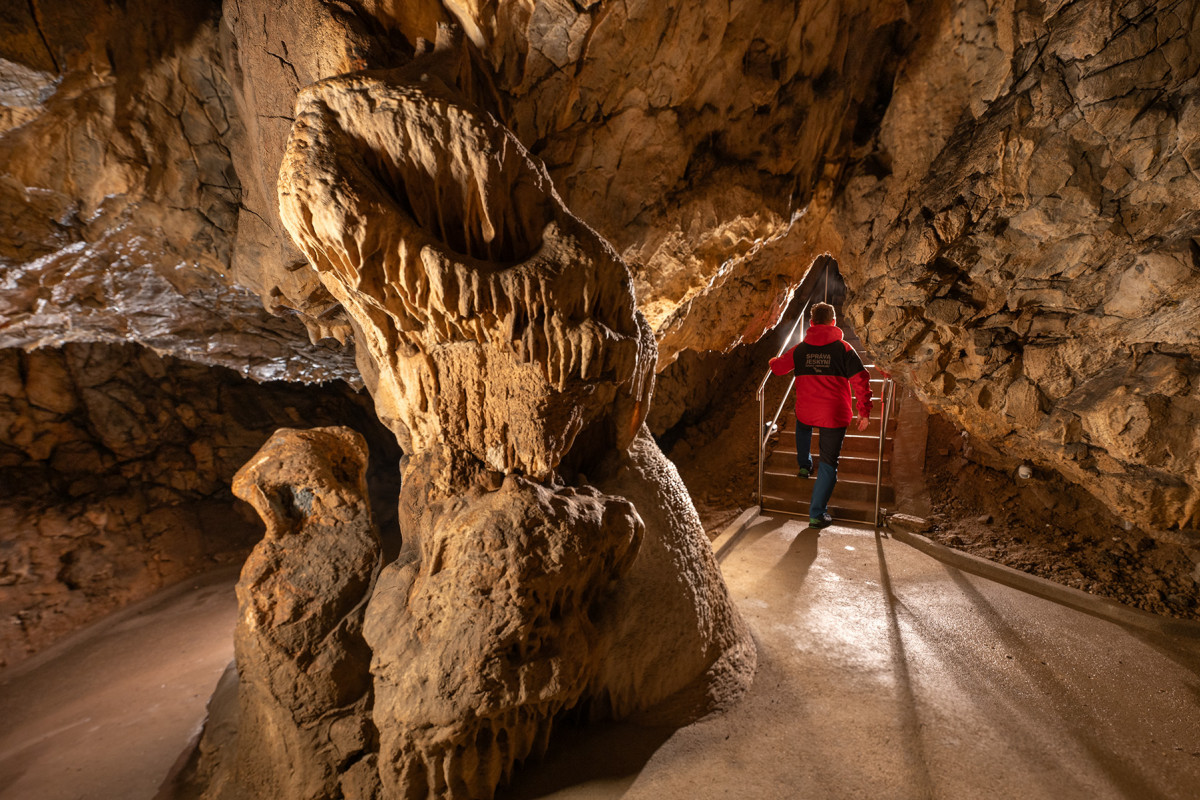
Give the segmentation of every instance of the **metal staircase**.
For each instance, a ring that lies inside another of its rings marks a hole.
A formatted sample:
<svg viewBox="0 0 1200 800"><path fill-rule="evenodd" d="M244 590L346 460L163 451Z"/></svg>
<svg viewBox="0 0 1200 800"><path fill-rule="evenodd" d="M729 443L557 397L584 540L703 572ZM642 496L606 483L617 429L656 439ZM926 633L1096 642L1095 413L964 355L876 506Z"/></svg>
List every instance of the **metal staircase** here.
<svg viewBox="0 0 1200 800"><path fill-rule="evenodd" d="M894 505L895 491L891 478L891 462L896 420L894 382L873 365L854 331L843 319L839 307L837 320L846 340L858 351L870 373L873 404L869 426L861 433L852 425L848 428L839 461L838 480L829 505L829 513L837 520L859 522L878 526L881 519L880 508ZM773 375L769 370L758 386L759 418L759 454L758 497L760 510L806 517L815 480L798 478L795 444L794 376L781 376L776 380L789 382L772 420L765 419L766 388ZM780 354L801 340L807 324L806 317L810 302L806 303ZM812 442L812 463L818 465L818 432L814 431ZM811 303L821 298L815 294Z"/></svg>

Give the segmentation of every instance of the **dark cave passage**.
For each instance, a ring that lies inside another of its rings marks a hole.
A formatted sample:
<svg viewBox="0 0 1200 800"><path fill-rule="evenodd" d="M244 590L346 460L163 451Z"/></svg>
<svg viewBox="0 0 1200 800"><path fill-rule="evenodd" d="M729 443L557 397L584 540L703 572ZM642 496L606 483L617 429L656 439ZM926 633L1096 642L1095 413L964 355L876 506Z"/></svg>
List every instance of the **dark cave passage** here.
<svg viewBox="0 0 1200 800"><path fill-rule="evenodd" d="M0 501L0 524L6 532L0 547L0 618L7 621L0 636L0 666L15 663L87 623L173 583L218 566L239 564L261 535L261 522L229 489L234 474L277 428L346 425L363 433L371 449L370 487L376 500L374 510L392 555L399 549L396 516L400 451L393 436L377 421L369 397L341 383L306 385L277 382L256 383L230 370L161 357L136 345L70 344L60 349L0 351L0 483L7 489Z"/></svg>

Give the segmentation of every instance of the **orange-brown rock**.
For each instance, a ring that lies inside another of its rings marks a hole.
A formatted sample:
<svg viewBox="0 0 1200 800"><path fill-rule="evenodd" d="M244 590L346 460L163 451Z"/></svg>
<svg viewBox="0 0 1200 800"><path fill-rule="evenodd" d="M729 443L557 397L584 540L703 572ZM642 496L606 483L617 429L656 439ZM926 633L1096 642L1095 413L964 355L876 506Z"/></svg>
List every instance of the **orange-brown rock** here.
<svg viewBox="0 0 1200 800"><path fill-rule="evenodd" d="M436 49L407 69L330 78L302 91L279 180L282 220L353 324L360 364L379 411L411 454L404 471L405 551L385 572L368 611L380 746L380 775L385 797L487 797L519 761L543 748L557 714L580 705L616 717L657 714L658 721L680 721L717 707L744 691L754 672L754 647L727 594L686 491L643 427L655 361L654 337L635 305L628 269L606 242L564 208L544 169L503 126L464 97L445 67L453 64L454 44L444 27ZM641 477L625 490L644 496L643 509L621 496L597 493L583 476L632 471ZM654 506L665 500L678 508L664 517ZM579 488L561 486L561 475L579 483Z"/></svg>
<svg viewBox="0 0 1200 800"><path fill-rule="evenodd" d="M380 776L385 797L488 797L522 760L543 753L560 714L576 708L595 720L613 717L676 725L730 705L743 694L757 662L753 642L728 597L708 543L679 476L644 429L626 453L614 454L597 470L596 486L545 486L521 477L436 463L447 455L425 454L409 461L401 500L405 550L384 570L368 607L365 633L374 653L375 723L380 733ZM447 471L460 476L444 484Z"/></svg>
<svg viewBox="0 0 1200 800"><path fill-rule="evenodd" d="M70 344L61 349L0 350L0 524L6 533L0 548L0 663L15 663L92 620L193 574L240 562L261 533L250 509L234 500L229 487L235 473L280 425L339 423L353 425L374 441L376 495L383 493L383 468L394 470L399 456L389 433L375 420L368 399L343 386L316 387L255 383L231 371L184 362L131 345ZM383 507L388 525L394 525L394 489Z"/></svg>
<svg viewBox="0 0 1200 800"><path fill-rule="evenodd" d="M629 572L645 531L635 508L623 498L604 495L593 488L546 487L517 476L507 476L493 492L478 481L451 495L436 484L437 471L425 457L409 468L401 502L412 511L401 519L407 538L404 554L384 570L368 609L366 635L372 648L376 695L374 718L380 734L380 776L385 797L487 797L526 758L543 754L558 714L603 696L603 675L611 640L599 631L611 611L613 587Z"/></svg>
<svg viewBox="0 0 1200 800"><path fill-rule="evenodd" d="M348 792L342 776L357 775L360 761L372 773L375 747L371 715L370 652L362 638L363 613L380 566L381 544L371 515L366 482L367 452L363 437L348 428L282 429L277 431L233 479L234 492L253 506L266 525L266 534L247 559L238 584L239 619L235 634L239 708L237 738L230 777L218 772L209 790L209 797L371 797Z"/></svg>
<svg viewBox="0 0 1200 800"><path fill-rule="evenodd" d="M1130 523L1161 538L1200 547L1200 412L1196 360L1200 353L1200 202L1200 66L1194 30L1198 4L1150 4L1140 9L1048 2L1035 13L1014 2L933 7L922 18L924 37L908 58L868 161L851 176L830 217L849 282L859 291L852 315L867 345L930 405L1011 457L1050 466L1088 489Z"/></svg>
<svg viewBox="0 0 1200 800"><path fill-rule="evenodd" d="M543 170L505 128L470 104L435 75L415 68L393 73L372 73L327 80L302 91L297 104L297 118L281 172L279 191L282 218L329 291L346 310L354 326L359 364L381 415L409 452L422 452L441 442L505 473L519 471L544 480L559 466L579 437L597 451L627 446L644 417L652 384L654 340L635 309L628 271L608 245L564 207Z"/></svg>
<svg viewBox="0 0 1200 800"><path fill-rule="evenodd" d="M650 540L649 500L607 483L621 458L655 460L636 437L650 400L652 377L683 351L722 351L756 339L777 320L808 266L824 252L836 256L850 289L849 314L870 351L904 383L998 452L1060 471L1154 536L1196 545L1200 526L1200 378L1197 373L1200 273L1198 0L1128 4L985 0L817 3L506 2L239 0L197 5L177 0L75 3L39 0L0 19L0 347L126 340L260 377L356 379L345 349L308 344L301 332L353 341L359 369L388 425L414 455L438 454L436 486L530 480L530 496L588 483L633 505L648 530L625 581L634 581ZM114 426L81 444L71 418L90 402L116 420L138 397L63 396L60 375L38 369L8 427L21 458L83 460L140 439ZM686 505L660 470L647 472L659 502ZM671 568L684 575L704 560L698 549ZM258 305L293 319L271 320Z"/></svg>

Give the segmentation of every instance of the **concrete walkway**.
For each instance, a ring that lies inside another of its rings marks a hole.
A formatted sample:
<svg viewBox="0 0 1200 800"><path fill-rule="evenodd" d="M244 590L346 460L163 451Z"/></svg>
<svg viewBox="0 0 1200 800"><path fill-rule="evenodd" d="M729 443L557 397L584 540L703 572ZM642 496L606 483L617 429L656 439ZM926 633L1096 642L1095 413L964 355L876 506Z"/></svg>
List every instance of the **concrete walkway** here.
<svg viewBox="0 0 1200 800"><path fill-rule="evenodd" d="M647 732L616 725L553 746L546 763L521 777L506 798L948 798L1080 798L1200 798L1200 655L1192 644L1125 628L949 567L903 544L838 525L818 533L789 518L760 517L718 552L730 590L758 636L760 671L744 702L726 714L676 731Z"/></svg>
<svg viewBox="0 0 1200 800"><path fill-rule="evenodd" d="M718 551L731 591L759 638L760 671L748 696L732 711L678 730L649 730L618 724L560 732L545 763L528 766L500 798L992 798L1195 798L1200 796L1200 656L1192 642L1127 628L956 570L898 542L837 525L818 534L789 519L760 518ZM35 668L0 674L0 800L149 799L202 718L204 701L231 655L232 593L230 577L139 610L39 660Z"/></svg>
<svg viewBox="0 0 1200 800"><path fill-rule="evenodd" d="M207 701L232 655L236 605L233 589L238 570L227 569L179 584L113 615L27 661L0 672L0 800L150 800L203 723Z"/></svg>

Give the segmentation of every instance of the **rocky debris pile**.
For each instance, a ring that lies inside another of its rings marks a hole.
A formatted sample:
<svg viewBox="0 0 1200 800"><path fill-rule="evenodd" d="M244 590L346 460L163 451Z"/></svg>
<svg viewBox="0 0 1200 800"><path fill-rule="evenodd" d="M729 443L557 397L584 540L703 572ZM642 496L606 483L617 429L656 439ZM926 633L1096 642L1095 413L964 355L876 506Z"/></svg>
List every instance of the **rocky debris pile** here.
<svg viewBox="0 0 1200 800"><path fill-rule="evenodd" d="M931 418L928 484L934 507L933 527L924 533L934 541L1076 588L1161 615L1200 620L1200 551L1159 541L1125 525L1086 492L1048 471L1037 471L1029 480L1021 479L1014 471L993 468L962 456L963 440L947 420Z"/></svg>
<svg viewBox="0 0 1200 800"><path fill-rule="evenodd" d="M340 384L322 387L254 383L231 371L180 361L131 345L70 344L63 348L31 351L0 350L0 481L6 489L0 500L0 520L6 532L0 550L0 664L15 662L89 621L218 563L237 563L260 534L249 508L236 504L229 488L235 472L277 427L335 421L350 422L378 442L376 473L394 472L399 453L392 439L375 419L367 398ZM394 525L394 499L385 517Z"/></svg>

